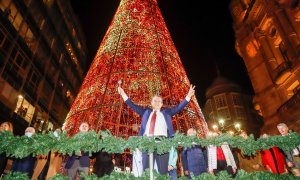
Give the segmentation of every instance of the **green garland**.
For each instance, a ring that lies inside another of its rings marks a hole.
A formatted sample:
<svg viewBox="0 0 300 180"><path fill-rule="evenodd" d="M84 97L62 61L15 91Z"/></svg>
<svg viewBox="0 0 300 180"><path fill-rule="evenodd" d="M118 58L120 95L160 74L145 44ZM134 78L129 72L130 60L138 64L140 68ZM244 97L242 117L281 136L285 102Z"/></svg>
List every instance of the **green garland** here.
<svg viewBox="0 0 300 180"><path fill-rule="evenodd" d="M22 158L31 155L47 155L50 150L65 155L77 154L81 151L89 152L90 155L95 152L102 150L109 153L122 153L127 150L134 151L137 147L143 152L152 152L156 151L160 154L167 152L173 147L190 147L196 143L204 147L211 145L216 145L218 146L226 142L232 147L241 149L247 155L255 154L259 150L265 150L270 148L275 145L283 150L291 150L300 144L300 136L296 133L291 133L286 136L271 136L267 138L260 138L255 140L252 134L246 140L239 136L232 136L228 134L223 134L216 137L211 137L206 139L186 136L177 132L173 138L166 138L156 139L144 136L134 137L129 137L128 140L114 136L108 131L101 131L97 133L94 131L90 131L86 133L79 133L70 138L64 133L60 134L58 138L55 137L52 132L48 134L37 134L30 138L23 136L14 136L8 132L4 132L0 133L0 153L6 153L7 156L18 158Z"/></svg>
<svg viewBox="0 0 300 180"><path fill-rule="evenodd" d="M234 179L241 180L258 180L262 179L267 180L289 180L300 179L299 177L296 177L291 174L281 174L283 175L274 174L270 172L260 172L248 173L243 170L239 170L235 176L236 177L232 177L232 175L229 175L226 171L222 171L216 176L212 175L208 173L202 173L201 175L192 177L193 180L230 180ZM86 180L125 180L123 179L131 180L135 180L139 179L144 180L149 180L150 178L150 173L147 169L140 178L135 177L131 174L127 173L121 173L113 171L110 175L106 175L103 177L99 178L94 174L93 174L89 176L82 173L80 176L84 178ZM17 172L13 172L15 173L9 173L8 175L4 176L4 180L12 180L16 179L21 180L27 180L31 179L26 175L28 174L24 174ZM66 180L70 179L68 177L61 174L57 174L49 179L50 180ZM154 175L155 179L160 180L169 180L170 178L169 176L165 175L160 175L154 171ZM182 180L186 180L186 177L180 177L177 179Z"/></svg>

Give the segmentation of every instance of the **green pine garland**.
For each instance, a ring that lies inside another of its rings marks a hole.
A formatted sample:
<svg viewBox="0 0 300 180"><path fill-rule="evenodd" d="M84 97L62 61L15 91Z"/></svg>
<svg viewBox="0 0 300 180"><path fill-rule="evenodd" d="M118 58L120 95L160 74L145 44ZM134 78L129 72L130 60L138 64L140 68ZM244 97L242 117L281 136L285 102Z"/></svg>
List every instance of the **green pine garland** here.
<svg viewBox="0 0 300 180"><path fill-rule="evenodd" d="M57 139L52 132L48 134L37 134L30 138L23 136L14 136L8 132L0 132L0 153L4 153L8 156L19 158L26 157L30 155L47 155L50 150L66 155L78 154L82 151L89 152L90 156L94 152L102 150L109 153L122 153L127 150L133 151L137 148L144 152L152 152L156 151L160 154L167 152L173 147L190 147L196 143L204 147L210 145L216 145L218 146L226 142L232 147L241 149L247 155L255 154L256 151L269 149L273 146L277 146L283 150L291 150L300 144L300 136L296 133L291 133L286 136L271 136L267 138L260 138L256 140L254 138L251 134L247 140L239 136L232 136L228 134L223 134L219 136L205 139L194 137L185 136L183 133L176 133L173 138L166 138L156 139L144 136L134 137L130 137L126 140L122 138L113 136L109 131L101 131L97 133L94 131L90 131L86 133L79 133L70 138L63 132Z"/></svg>
<svg viewBox="0 0 300 180"><path fill-rule="evenodd" d="M220 173L215 176L211 174L207 173L202 173L201 175L197 176L192 176L192 180L230 180L234 179L239 180L262 180L260 179L267 180L291 180L300 179L299 177L296 177L291 174L281 174L283 175L274 174L270 172L260 172L248 173L243 170L239 170L235 176L235 177L229 174L225 171L221 171ZM140 177L135 177L131 174L127 173L117 172L113 171L110 175L106 175L103 177L99 178L94 174L90 175L86 175L82 172L80 176L84 178L86 180L125 180L123 179L132 180L149 180L150 178L150 173L148 169L143 173L144 174ZM17 172L11 173L11 171L8 175L4 176L3 180L16 180L14 179L23 180L30 180L30 178L25 174ZM50 178L49 180L66 180L70 179L66 176L61 174L56 174L56 175ZM155 179L160 180L169 180L170 178L169 176L165 175L160 175L154 171L154 175ZM182 180L186 180L186 177L180 177L177 179Z"/></svg>

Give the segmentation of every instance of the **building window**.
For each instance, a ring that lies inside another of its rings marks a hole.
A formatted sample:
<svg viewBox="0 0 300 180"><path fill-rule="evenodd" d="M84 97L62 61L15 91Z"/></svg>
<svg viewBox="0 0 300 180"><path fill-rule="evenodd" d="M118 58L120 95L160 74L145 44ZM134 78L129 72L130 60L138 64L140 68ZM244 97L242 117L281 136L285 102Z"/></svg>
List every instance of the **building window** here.
<svg viewBox="0 0 300 180"><path fill-rule="evenodd" d="M5 33L1 30L0 31L0 46L1 48L4 42L6 37Z"/></svg>
<svg viewBox="0 0 300 180"><path fill-rule="evenodd" d="M221 119L231 119L230 113L228 108L224 108L219 110L218 111L218 118Z"/></svg>
<svg viewBox="0 0 300 180"><path fill-rule="evenodd" d="M13 81L19 83L17 84L21 84L26 74L26 69L28 66L28 60L19 54L18 50L14 48L11 53L10 56L10 58L8 62L5 67L5 70L4 70L7 75L7 76L3 77L8 80L9 79L13 79Z"/></svg>
<svg viewBox="0 0 300 180"><path fill-rule="evenodd" d="M32 68L28 76L28 80L27 82L32 90L32 91L36 91L37 88L39 84L41 75L37 75L39 74L34 70Z"/></svg>
<svg viewBox="0 0 300 180"><path fill-rule="evenodd" d="M226 98L225 94L220 95L214 96L215 103L217 108L220 108L228 106L227 105Z"/></svg>
<svg viewBox="0 0 300 180"><path fill-rule="evenodd" d="M285 62L289 61L287 54L287 50L285 45L283 41L281 41L278 47L281 54Z"/></svg>
<svg viewBox="0 0 300 180"><path fill-rule="evenodd" d="M23 118L29 123L30 123L34 114L35 108L35 107L30 104L23 96L19 95L17 103L17 105L14 112L16 113Z"/></svg>
<svg viewBox="0 0 300 180"><path fill-rule="evenodd" d="M288 98L292 97L293 95L297 93L300 89L300 85L298 80L297 79L294 83L287 88L287 92Z"/></svg>
<svg viewBox="0 0 300 180"><path fill-rule="evenodd" d="M244 109L239 107L235 108L236 110L236 114L238 119L245 119L246 116L245 115Z"/></svg>
<svg viewBox="0 0 300 180"><path fill-rule="evenodd" d="M9 20L13 25L18 32L19 30L19 29L23 20L23 18L22 16L16 7L14 3L10 3L10 1L1 1L1 3L0 7L4 12L7 16Z"/></svg>
<svg viewBox="0 0 300 180"><path fill-rule="evenodd" d="M232 93L232 96L233 104L237 106L242 106L243 104L242 105L242 100L240 95L235 93Z"/></svg>
<svg viewBox="0 0 300 180"><path fill-rule="evenodd" d="M207 101L205 105L205 108L204 108L207 114L211 113L212 112L212 108L211 101L210 99L208 100Z"/></svg>

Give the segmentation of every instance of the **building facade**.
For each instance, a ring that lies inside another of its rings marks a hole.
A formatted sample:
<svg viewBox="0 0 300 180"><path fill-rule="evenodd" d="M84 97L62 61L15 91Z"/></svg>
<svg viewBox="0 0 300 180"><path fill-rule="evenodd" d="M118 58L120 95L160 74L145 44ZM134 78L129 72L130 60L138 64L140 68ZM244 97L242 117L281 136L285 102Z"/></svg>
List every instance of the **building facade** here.
<svg viewBox="0 0 300 180"><path fill-rule="evenodd" d="M216 125L218 126L220 131L222 129L222 125L219 120L224 121L223 125L224 131L231 131L237 133L240 129L244 130L248 133L256 135L262 125L262 120L261 116L257 113L253 107L252 100L250 96L243 93L240 87L236 84L221 76L218 76L213 82L211 86L206 90L206 102L204 108L204 115L210 129L213 130L213 126ZM240 127L236 127L234 126L240 123Z"/></svg>
<svg viewBox="0 0 300 180"><path fill-rule="evenodd" d="M261 112L264 119L264 125L262 129L262 133L269 133L274 134L278 133L276 127L277 123L283 122L287 123L290 128L298 132L300 132L300 48L300 5L298 0L282 0L278 1L272 0L232 0L230 6L230 10L232 14L233 22L233 26L236 38L236 50L243 59L245 64L255 92L254 102L256 110Z"/></svg>
<svg viewBox="0 0 300 180"><path fill-rule="evenodd" d="M84 76L86 56L86 46L85 39L68 0L4 0L0 2L0 118L0 122L9 120L13 123L16 134L23 133L25 128L29 125L33 126L40 131L47 130L58 127L62 125L66 116L83 80Z"/></svg>

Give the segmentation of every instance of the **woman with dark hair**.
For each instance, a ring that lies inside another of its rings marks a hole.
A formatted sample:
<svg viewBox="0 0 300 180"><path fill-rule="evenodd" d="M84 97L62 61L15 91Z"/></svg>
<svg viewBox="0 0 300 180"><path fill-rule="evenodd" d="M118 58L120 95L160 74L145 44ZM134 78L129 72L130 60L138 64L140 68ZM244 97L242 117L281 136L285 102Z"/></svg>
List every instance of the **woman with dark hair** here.
<svg viewBox="0 0 300 180"><path fill-rule="evenodd" d="M6 153L1 153L0 156L0 176L2 175L7 165L8 159L6 155ZM7 132L13 133L13 126L11 122L3 122L2 124L1 122L0 128L0 132L9 131Z"/></svg>

